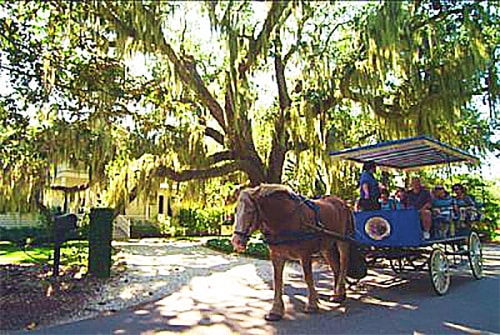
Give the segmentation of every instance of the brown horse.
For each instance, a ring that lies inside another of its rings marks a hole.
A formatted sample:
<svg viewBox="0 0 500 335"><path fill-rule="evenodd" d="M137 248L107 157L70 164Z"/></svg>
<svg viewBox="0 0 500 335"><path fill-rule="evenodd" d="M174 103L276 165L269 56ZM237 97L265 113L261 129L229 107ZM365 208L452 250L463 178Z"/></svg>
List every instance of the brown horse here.
<svg viewBox="0 0 500 335"><path fill-rule="evenodd" d="M231 242L237 252L244 251L249 237L255 230L260 229L268 241L274 273L274 303L265 320L278 321L284 316L284 305L282 297L283 279L283 268L287 259L300 260L308 290L308 301L305 308L305 312L313 312L318 310L317 294L314 284L312 273L312 255L318 251L329 264L334 274L334 290L331 300L335 302L341 302L346 298L345 287L345 280L347 272L349 259L349 242L342 238L352 233L354 228L351 210L338 198L331 196L326 196L321 199L312 201L312 205L294 194L291 189L283 185L265 184L256 187L243 190L239 196L236 215L236 227ZM331 234L325 234L324 230L337 234L338 238L333 238ZM319 206L319 215L314 208L310 206Z"/></svg>

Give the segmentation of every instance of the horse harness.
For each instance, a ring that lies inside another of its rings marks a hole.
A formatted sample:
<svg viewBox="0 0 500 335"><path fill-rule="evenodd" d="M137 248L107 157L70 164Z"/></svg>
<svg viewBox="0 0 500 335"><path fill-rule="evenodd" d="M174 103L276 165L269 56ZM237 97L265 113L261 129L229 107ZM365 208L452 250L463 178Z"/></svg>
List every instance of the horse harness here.
<svg viewBox="0 0 500 335"><path fill-rule="evenodd" d="M295 231L290 231L282 232L278 235L274 235L264 232L265 242L269 245L278 245L291 244L308 240L314 240L324 234L339 240L349 240L345 236L330 230L326 228L320 219L320 206L312 201L311 199L308 199L301 195L291 193L289 195L291 199L299 204L295 208L289 215L291 216L297 211L301 209L304 204L309 208L314 211L314 221L312 224L304 220L303 212L301 210L301 226L305 226L307 230L300 229ZM253 199L258 214L260 214L260 209L258 203Z"/></svg>

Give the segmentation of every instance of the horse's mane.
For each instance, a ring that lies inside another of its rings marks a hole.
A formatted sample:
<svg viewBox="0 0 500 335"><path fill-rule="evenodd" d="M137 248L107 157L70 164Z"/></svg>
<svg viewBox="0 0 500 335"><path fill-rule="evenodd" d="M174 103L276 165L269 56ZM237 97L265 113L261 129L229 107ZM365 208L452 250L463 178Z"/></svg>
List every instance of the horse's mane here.
<svg viewBox="0 0 500 335"><path fill-rule="evenodd" d="M254 198L258 196L259 197L267 197L277 192L285 192L289 194L294 194L293 190L289 187L285 185L279 184L262 184L253 188L249 188L245 189L240 192L239 199L243 199L246 195Z"/></svg>
<svg viewBox="0 0 500 335"><path fill-rule="evenodd" d="M260 197L267 197L277 192L285 192L289 194L290 194L294 193L292 189L289 187L285 185L279 184L261 184L258 188Z"/></svg>

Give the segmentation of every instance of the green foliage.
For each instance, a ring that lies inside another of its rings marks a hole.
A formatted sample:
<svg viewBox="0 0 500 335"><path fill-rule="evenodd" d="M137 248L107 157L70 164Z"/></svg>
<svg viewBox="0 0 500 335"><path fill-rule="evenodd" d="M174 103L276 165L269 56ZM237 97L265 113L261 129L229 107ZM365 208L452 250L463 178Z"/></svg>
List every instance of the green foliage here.
<svg viewBox="0 0 500 335"><path fill-rule="evenodd" d="M218 234L220 231L220 227L223 217L223 213L221 210L213 209L209 210L203 209L181 208L177 217L176 218L179 226L185 229L185 235L200 236L214 234Z"/></svg>
<svg viewBox="0 0 500 335"><path fill-rule="evenodd" d="M166 236L164 230L163 232L159 224L154 222L141 220L131 220L130 233L131 238L137 238L158 237L162 237Z"/></svg>
<svg viewBox="0 0 500 335"><path fill-rule="evenodd" d="M15 243L8 242L1 240L0 245L0 263L4 264L7 263L11 264L28 263L50 264L52 262L53 252L53 248L51 245L41 246L20 246ZM71 266L73 265L86 266L88 262L88 243L85 241L72 241L66 242L61 246L61 266Z"/></svg>
<svg viewBox="0 0 500 335"><path fill-rule="evenodd" d="M247 244L247 248L243 254L249 256L254 257L260 259L268 260L270 255L269 254L269 249L267 245L262 242L252 241ZM226 253L232 253L234 250L229 239L225 238L218 239L211 239L206 242L206 246L212 249Z"/></svg>
<svg viewBox="0 0 500 335"><path fill-rule="evenodd" d="M46 227L38 226L32 227L20 227L6 228L0 227L0 241L10 241L14 243L20 247L24 246L25 244L29 244L34 246L48 244L52 239L52 234Z"/></svg>
<svg viewBox="0 0 500 335"><path fill-rule="evenodd" d="M223 238L225 239L211 239L206 242L206 246L212 249L226 253L231 253L234 251L230 241L231 240Z"/></svg>
<svg viewBox="0 0 500 335"><path fill-rule="evenodd" d="M8 90L0 95L0 211L32 211L42 189L51 183L50 168L64 160L90 171L92 185L104 193L108 206L120 206L143 194L151 194L165 177L183 183L174 186L187 207L192 200L208 206L226 206L218 185L285 181L304 194L330 193L352 198L359 169L329 161L328 151L416 134L428 134L457 147L482 155L499 146L492 138L499 102L498 53L500 42L498 5L486 1L347 2L305 1L245 2L97 1L37 1L0 1L0 71L8 74ZM180 226L196 234L214 228L210 217L191 212ZM491 111L487 118L471 106L479 95ZM136 65L144 57L147 73L137 73L129 66L131 57ZM283 165L288 159L293 165L283 178ZM189 180L216 178L216 182L188 182ZM199 34L209 26L212 34Z"/></svg>

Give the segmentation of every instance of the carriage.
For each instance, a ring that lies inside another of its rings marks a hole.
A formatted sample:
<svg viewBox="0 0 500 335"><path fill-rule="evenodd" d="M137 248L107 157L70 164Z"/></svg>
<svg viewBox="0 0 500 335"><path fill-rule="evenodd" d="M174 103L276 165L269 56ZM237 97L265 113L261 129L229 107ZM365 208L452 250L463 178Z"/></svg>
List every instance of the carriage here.
<svg viewBox="0 0 500 335"><path fill-rule="evenodd" d="M352 239L361 249L369 265L380 259L387 259L391 267L397 274L406 271L428 271L434 291L439 295L445 295L450 285L451 271L462 269L467 262L475 279L482 278L482 253L479 235L473 228L479 217L466 216L464 211L444 222L433 222L433 227L448 225L442 234L435 230L429 239L423 239L419 212L415 209L405 209L401 210L376 210L355 212L355 231ZM465 152L425 136L419 136L334 152L330 153L333 159L340 159L363 163L369 161L375 162L377 166L405 171L414 170L429 166L459 162L477 163L478 159Z"/></svg>
<svg viewBox="0 0 500 335"><path fill-rule="evenodd" d="M330 302L341 303L346 300L346 277L358 279L366 274L366 261L370 264L379 259L387 259L396 273L408 270L428 271L434 291L439 295L446 294L450 285L450 275L453 269L458 269L463 261L468 262L475 278L480 279L482 275L482 251L478 233L473 230L473 221L477 219L471 216L450 220L448 229L442 234L433 234L430 239L423 235L419 213L416 209L396 210L378 210L353 212L344 201L334 196L323 196L317 199L307 199L297 194L287 186L279 184L263 184L244 189L239 193L233 234L231 243L236 251L243 252L252 233L260 230L269 246L274 275L274 293L273 304L265 319L269 321L282 320L285 310L283 298L283 271L286 260L300 260L308 292L305 312L318 312L318 297L312 274L312 257L319 253L330 266L333 274L333 288ZM440 164L460 162L478 163L477 159L469 154L428 137L420 136L330 153L334 159L343 159L363 163L371 161L381 167L409 170ZM446 227L446 221L440 225Z"/></svg>

